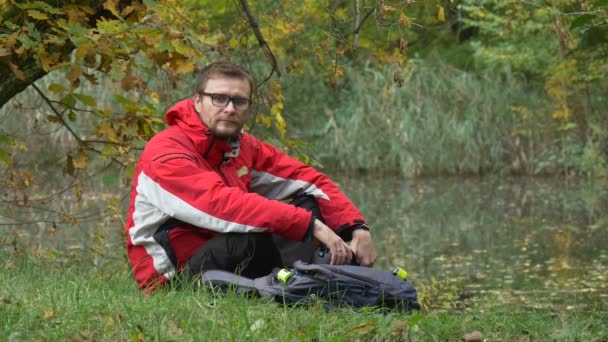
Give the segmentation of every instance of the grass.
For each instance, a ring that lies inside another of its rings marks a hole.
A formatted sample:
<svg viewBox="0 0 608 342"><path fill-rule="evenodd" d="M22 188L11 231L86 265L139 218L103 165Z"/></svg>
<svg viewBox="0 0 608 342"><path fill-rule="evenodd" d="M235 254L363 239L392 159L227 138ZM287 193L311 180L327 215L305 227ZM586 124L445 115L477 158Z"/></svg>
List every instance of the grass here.
<svg viewBox="0 0 608 342"><path fill-rule="evenodd" d="M549 309L526 311L513 307L485 305L460 311L437 311L407 314L397 313L383 313L372 309L355 311L347 308L326 311L321 306L303 307L289 307L257 298L243 298L230 293L223 295L215 294L207 289L196 291L188 287L164 289L151 296L144 296L135 286L125 262L97 269L83 260L54 261L12 256L3 253L0 258L0 335L11 341L28 340L147 340L174 341L191 340L290 340L349 341L353 340L454 341L462 340L465 334L479 330L488 340L512 340L529 337L533 340L578 341L605 341L608 337L605 327L608 322L608 312L601 308L584 312L576 310L562 311Z"/></svg>

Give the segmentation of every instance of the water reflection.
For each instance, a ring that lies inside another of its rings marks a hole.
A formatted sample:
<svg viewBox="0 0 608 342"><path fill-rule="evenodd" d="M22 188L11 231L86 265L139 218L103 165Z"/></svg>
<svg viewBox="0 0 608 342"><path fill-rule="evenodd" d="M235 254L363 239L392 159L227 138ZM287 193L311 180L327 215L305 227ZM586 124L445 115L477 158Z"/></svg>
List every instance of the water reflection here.
<svg viewBox="0 0 608 342"><path fill-rule="evenodd" d="M405 181L394 178L365 177L357 178L336 176L341 185L363 212L372 226L380 256L377 266L383 268L399 265L408 269L412 282L429 283L432 278L461 286L459 293L465 305L469 306L478 302L515 303L533 307L562 304L569 308L578 305L594 305L608 300L608 241L607 186L602 183L573 182L567 183L556 179L513 178L507 179L451 178Z"/></svg>
<svg viewBox="0 0 608 342"><path fill-rule="evenodd" d="M433 295L440 296L458 286L457 298L443 298L468 308L480 303L502 305L506 303L536 307L560 304L568 308L608 304L608 188L605 183L575 182L567 183L554 179L518 178L438 178L419 180L403 180L393 177L356 177L329 173L355 202L370 222L379 253L377 267L387 269L400 266L408 270L409 278L419 289L432 283L432 278L441 285ZM104 269L128 269L124 253L124 231L120 215L101 215L102 201L91 201L99 205L73 210L94 220L80 219L76 222L42 222L14 227L4 226L0 248L16 255L33 249L38 255L59 260L75 258L81 263ZM115 205L126 210L128 197L124 195L122 205Z"/></svg>

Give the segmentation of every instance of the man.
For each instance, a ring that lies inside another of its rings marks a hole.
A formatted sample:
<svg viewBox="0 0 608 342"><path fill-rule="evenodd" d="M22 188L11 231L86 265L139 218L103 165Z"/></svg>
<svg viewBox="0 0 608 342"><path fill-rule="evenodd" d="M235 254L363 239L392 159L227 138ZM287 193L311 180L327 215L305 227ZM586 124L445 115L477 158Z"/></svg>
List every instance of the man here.
<svg viewBox="0 0 608 342"><path fill-rule="evenodd" d="M332 264L349 264L354 257L361 265L372 266L376 257L376 251L364 218L347 197L322 173L289 157L276 148L241 131L252 102L253 81L249 73L236 64L223 61L209 64L200 72L193 100L188 99L178 102L166 113L166 121L170 127L158 134L149 141L138 162L132 187L130 207L126 227L128 234L127 248L134 275L140 287L152 290L186 268L191 278L208 269L223 269L256 278L269 273L291 255L288 248L283 250L283 258L277 247L278 240L305 241L299 245L309 246L311 236L330 250ZM285 203L295 199L304 205ZM342 237L352 240L349 246Z"/></svg>

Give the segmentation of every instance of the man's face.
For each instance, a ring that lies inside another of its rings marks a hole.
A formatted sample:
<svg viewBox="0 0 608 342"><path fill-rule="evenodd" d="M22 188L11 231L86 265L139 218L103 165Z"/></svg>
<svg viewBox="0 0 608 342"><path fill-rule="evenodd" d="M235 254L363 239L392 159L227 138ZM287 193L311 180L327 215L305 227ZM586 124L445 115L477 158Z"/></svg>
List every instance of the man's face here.
<svg viewBox="0 0 608 342"><path fill-rule="evenodd" d="M218 101L214 104L211 96L197 93L194 96L195 108L204 124L219 137L224 138L237 137L243 126L248 113L248 108L244 109L239 109L234 105L235 100L231 100L225 106L218 106ZM218 77L208 79L204 92L208 94L224 95L235 98L249 99L251 90L248 82L246 79ZM216 96L217 99L222 96Z"/></svg>

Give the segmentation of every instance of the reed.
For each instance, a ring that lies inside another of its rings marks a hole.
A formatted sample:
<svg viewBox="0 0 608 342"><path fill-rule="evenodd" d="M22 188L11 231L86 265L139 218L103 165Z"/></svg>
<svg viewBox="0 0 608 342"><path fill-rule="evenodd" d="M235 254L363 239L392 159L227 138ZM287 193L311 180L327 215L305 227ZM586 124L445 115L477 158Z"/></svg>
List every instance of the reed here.
<svg viewBox="0 0 608 342"><path fill-rule="evenodd" d="M399 70L369 66L362 68L348 67L345 72L346 78L336 90L316 80L294 81L285 89L289 112L301 137L314 143L318 157L324 165L335 168L378 172L382 171L395 172L408 177L423 175L452 175L498 173L520 173L529 174L548 173L559 174L568 169L600 175L606 164L606 156L600 149L608 140L593 127L601 126L603 119L598 110L602 97L586 97L596 105L586 108L590 128L588 138L581 139L574 130L565 130L550 116L555 104L546 97L542 84L535 84L509 74L475 73L459 70L438 59L425 61L412 58L405 67ZM402 74L403 82L400 87L394 80L396 70Z"/></svg>

